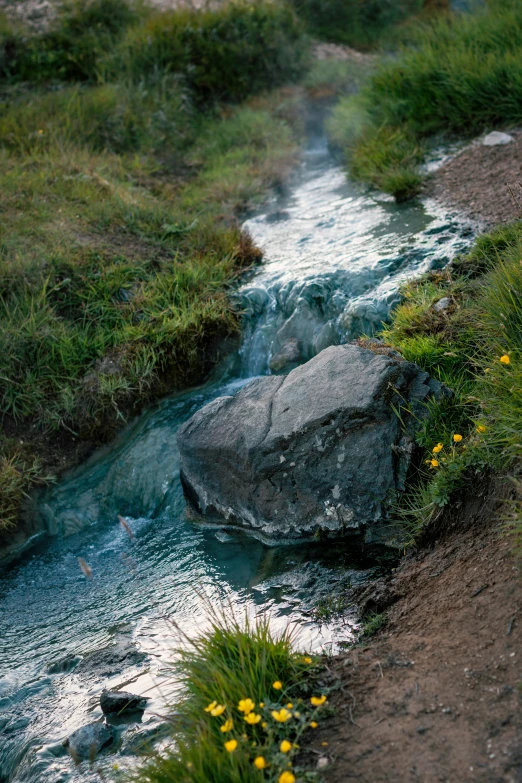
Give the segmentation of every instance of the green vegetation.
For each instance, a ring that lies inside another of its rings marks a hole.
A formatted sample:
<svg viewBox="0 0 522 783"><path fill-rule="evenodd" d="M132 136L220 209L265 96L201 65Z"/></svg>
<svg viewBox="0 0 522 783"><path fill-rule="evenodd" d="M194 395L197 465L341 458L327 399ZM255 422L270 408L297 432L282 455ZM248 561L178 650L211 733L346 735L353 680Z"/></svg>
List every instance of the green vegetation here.
<svg viewBox="0 0 522 783"><path fill-rule="evenodd" d="M297 775L301 781L317 781L316 775L293 766L300 738L325 710L326 694L316 685L317 675L313 658L294 652L292 636L288 630L276 637L271 633L269 619L257 619L254 624L214 616L211 629L196 640L186 639L176 654L174 673L184 687L184 695L176 708L176 722L174 730L177 750L155 758L134 776L137 783L161 783L174 780L180 783L245 783L262 780L272 783L294 783Z"/></svg>
<svg viewBox="0 0 522 783"><path fill-rule="evenodd" d="M295 14L281 3L234 3L200 14L184 9L163 14L123 0L82 0L66 4L48 31L32 35L0 23L0 85L0 409L6 434L0 443L0 535L10 536L24 494L32 483L46 480L57 458L51 446L59 440L102 442L145 404L174 389L201 381L217 357L219 341L238 331L239 321L227 297L230 286L241 271L259 260L260 253L240 230L238 217L257 203L269 187L280 185L296 160L302 115L298 91L287 88L250 99L250 103L219 105L217 99L238 100L301 72L308 58L307 42ZM248 54L248 68L240 59Z"/></svg>
<svg viewBox="0 0 522 783"><path fill-rule="evenodd" d="M452 501L457 490L469 485L473 480L491 470L509 470L517 474L522 463L522 392L522 224L516 222L479 238L470 254L457 259L443 271L435 272L408 285L404 291L404 303L395 311L391 324L380 334L386 343L398 349L405 358L418 364L451 388L454 395L430 404L429 418L421 425L417 443L425 450L424 459L396 513L410 531L412 539ZM515 506L511 521L515 531L520 529L519 506ZM450 305L441 311L434 309L434 304L447 296Z"/></svg>
<svg viewBox="0 0 522 783"><path fill-rule="evenodd" d="M425 4L422 0L362 0L293 0L297 12L307 23L312 33L321 39L350 45L363 49L373 47L392 34L393 29L413 14L419 13Z"/></svg>
<svg viewBox="0 0 522 783"><path fill-rule="evenodd" d="M498 0L470 14L437 16L429 23L419 27L410 43L396 57L383 60L359 95L340 102L330 125L333 141L343 148L355 175L402 199L417 193L422 180L417 167L432 137L450 133L470 137L493 127L518 125L522 119L522 4L517 0Z"/></svg>
<svg viewBox="0 0 522 783"><path fill-rule="evenodd" d="M367 617L361 629L362 637L366 639L376 634L386 625L387 619L385 613L375 613Z"/></svg>

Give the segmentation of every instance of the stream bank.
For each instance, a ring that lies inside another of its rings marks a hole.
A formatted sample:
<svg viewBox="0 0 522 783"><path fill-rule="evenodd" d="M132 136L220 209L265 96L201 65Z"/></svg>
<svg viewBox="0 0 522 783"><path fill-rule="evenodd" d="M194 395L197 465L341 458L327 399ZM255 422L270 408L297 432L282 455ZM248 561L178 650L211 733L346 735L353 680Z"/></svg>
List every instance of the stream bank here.
<svg viewBox="0 0 522 783"><path fill-rule="evenodd" d="M522 719L520 686L522 638L522 583L519 563L512 553L513 542L504 530L505 500L511 496L512 484L496 478L467 493L441 516L414 554L404 559L394 573L363 592L367 612L385 612L385 629L352 650L328 661L328 680L336 689L329 699L335 715L309 737L308 759L324 758L322 772L326 783L403 783L407 781L427 783L518 783L522 778Z"/></svg>

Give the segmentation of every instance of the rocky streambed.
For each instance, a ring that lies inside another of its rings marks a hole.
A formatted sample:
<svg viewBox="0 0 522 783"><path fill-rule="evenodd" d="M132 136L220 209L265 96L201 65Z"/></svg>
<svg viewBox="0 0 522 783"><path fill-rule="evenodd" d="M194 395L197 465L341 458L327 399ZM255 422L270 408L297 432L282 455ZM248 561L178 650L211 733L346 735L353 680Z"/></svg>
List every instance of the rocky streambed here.
<svg viewBox="0 0 522 783"><path fill-rule="evenodd" d="M338 585L359 584L379 569L375 549L366 554L360 542L379 539L386 502L400 486L413 455L408 428L399 426L391 404L398 393L413 407L440 390L408 363L344 343L377 327L397 300L400 282L429 269L443 266L470 242L473 227L429 202L399 206L348 181L319 138L312 141L301 170L286 193L274 196L263 213L247 221L247 227L265 253L265 262L236 294L245 310L243 345L206 387L165 400L40 499L35 513L50 538L0 576L0 781L56 782L96 780L116 763L123 768L134 766L142 742L160 741L165 702L174 703L178 686L170 676L172 637L171 617L189 635L205 628L205 606L227 603L240 612L271 612L275 627L294 621L301 627L300 645L313 649L335 648L352 637L355 618L348 613L343 622L321 622L317 605L327 606ZM94 766L70 756L63 741L88 724L110 725L111 742L102 748ZM106 688L148 697L143 711L116 719L106 716L99 699ZM219 510L219 522L193 524L188 518L179 469L199 511ZM200 483L200 473L226 457L228 470L213 485ZM296 496L306 511L301 520L291 508ZM214 432L214 454L204 442L205 431ZM331 543L313 538L323 536L350 534ZM199 432L190 430L197 421L206 422Z"/></svg>

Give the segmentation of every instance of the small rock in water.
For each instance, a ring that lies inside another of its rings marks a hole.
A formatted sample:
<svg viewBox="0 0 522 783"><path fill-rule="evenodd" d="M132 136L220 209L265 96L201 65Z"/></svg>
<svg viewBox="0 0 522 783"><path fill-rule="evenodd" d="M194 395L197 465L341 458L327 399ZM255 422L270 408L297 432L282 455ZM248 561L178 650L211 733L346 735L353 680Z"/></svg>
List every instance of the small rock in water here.
<svg viewBox="0 0 522 783"><path fill-rule="evenodd" d="M98 722L93 722L82 727L71 734L63 743L72 757L79 760L84 759L94 759L99 751L111 743L113 738L109 729L105 724Z"/></svg>
<svg viewBox="0 0 522 783"><path fill-rule="evenodd" d="M276 372L291 364L295 364L302 360L302 347L297 339L292 338L286 341L280 351L273 356L269 364L269 369Z"/></svg>
<svg viewBox="0 0 522 783"><path fill-rule="evenodd" d="M444 297L438 301L433 305L433 309L439 312L441 312L447 309L451 306L451 299L448 297Z"/></svg>
<svg viewBox="0 0 522 783"><path fill-rule="evenodd" d="M120 691L113 691L103 690L100 697L100 704L102 711L106 714L116 713L120 715L126 713L141 711L145 709L148 699L131 693Z"/></svg>
<svg viewBox="0 0 522 783"><path fill-rule="evenodd" d="M79 662L81 660L80 657L72 654L68 654L62 658L48 665L47 669L48 673L52 674L63 673L71 671Z"/></svg>
<svg viewBox="0 0 522 783"><path fill-rule="evenodd" d="M509 143L514 140L512 136L506 133L497 131L493 131L486 135L482 140L482 144L486 146L491 146L504 145Z"/></svg>

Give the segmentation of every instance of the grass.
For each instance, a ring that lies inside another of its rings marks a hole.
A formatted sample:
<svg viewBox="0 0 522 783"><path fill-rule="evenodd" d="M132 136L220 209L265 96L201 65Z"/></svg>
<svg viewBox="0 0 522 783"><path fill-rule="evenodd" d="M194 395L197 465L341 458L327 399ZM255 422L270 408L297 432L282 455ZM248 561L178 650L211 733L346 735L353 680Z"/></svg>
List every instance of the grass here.
<svg viewBox="0 0 522 783"><path fill-rule="evenodd" d="M452 396L430 404L429 417L421 426L417 438L418 445L424 450L423 460L411 480L409 490L397 509L397 515L409 530L412 539L454 499L457 492L491 470L508 471L518 475L522 461L522 360L522 269L520 262L522 251L522 223L514 223L479 238L470 254L457 260L444 270L430 274L408 285L404 291L404 300L394 313L391 324L383 330L381 337L410 361L414 361L453 390ZM446 296L451 302L446 310L438 311L432 306Z"/></svg>
<svg viewBox="0 0 522 783"><path fill-rule="evenodd" d="M421 0L367 0L363 3L358 0L293 0L297 13L306 21L312 34L320 39L348 45L364 50L375 47L393 36L397 28L412 15L420 13L426 4Z"/></svg>
<svg viewBox="0 0 522 783"><path fill-rule="evenodd" d="M324 695L316 683L318 674L315 659L294 651L292 634L288 629L276 637L271 631L267 617L240 622L223 611L219 616L213 614L211 629L197 639L185 639L176 654L173 674L183 686L184 696L176 706L173 730L177 750L155 757L134 775L135 783L164 783L175 780L181 783L245 783L263 780L273 783L293 783L298 776L300 781L315 781L317 776L294 765L300 737L324 711L323 698L314 706L310 698Z"/></svg>
<svg viewBox="0 0 522 783"><path fill-rule="evenodd" d="M346 97L336 109L331 126L332 139L344 149L354 175L402 199L416 194L423 181L417 167L434 136L438 140L451 134L469 138L491 128L516 126L522 121L522 4L517 0L499 0L478 8L471 14L439 15L419 27L397 57L384 58L358 97Z"/></svg>
<svg viewBox="0 0 522 783"><path fill-rule="evenodd" d="M120 0L82 0L65 6L48 32L31 35L2 23L0 34L0 178L0 411L7 436L0 442L0 536L9 541L25 494L33 484L46 480L57 462L55 444L103 443L144 405L173 390L201 382L217 357L222 340L239 332L239 317L227 296L238 275L260 259L260 253L240 228L239 217L260 202L269 188L280 185L296 162L302 123L301 93L290 87L261 94L241 104L215 105L217 98L238 99L274 81L291 80L305 63L308 49L292 10L262 2L247 5L234 3L201 15L201 49L197 51L195 17L189 10L162 14ZM152 59L150 69L136 65L148 46L144 31L168 38L175 27L184 43L186 73L178 72L176 61ZM101 79L101 56L130 57L116 82ZM238 42L242 31L256 77L250 72L248 85L238 71ZM142 49L129 56L130 39ZM227 86L226 96L217 90L218 78ZM196 74L194 57L205 67ZM220 67L230 55L229 72ZM78 52L90 52L90 64Z"/></svg>

